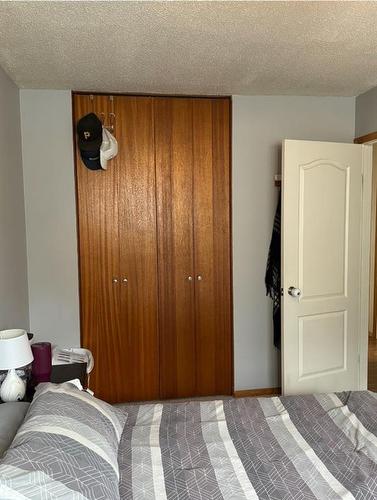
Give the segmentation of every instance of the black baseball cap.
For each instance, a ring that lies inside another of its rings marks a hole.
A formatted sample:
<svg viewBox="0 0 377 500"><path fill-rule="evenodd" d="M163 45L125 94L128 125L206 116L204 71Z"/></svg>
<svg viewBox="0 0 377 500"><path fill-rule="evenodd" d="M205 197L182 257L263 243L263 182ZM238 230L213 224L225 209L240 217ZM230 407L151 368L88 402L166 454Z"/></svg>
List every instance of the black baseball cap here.
<svg viewBox="0 0 377 500"><path fill-rule="evenodd" d="M80 119L77 124L78 144L80 152L81 158L86 167L92 170L96 170L101 169L100 156L100 149L102 142L102 124L98 117L93 113L89 113Z"/></svg>

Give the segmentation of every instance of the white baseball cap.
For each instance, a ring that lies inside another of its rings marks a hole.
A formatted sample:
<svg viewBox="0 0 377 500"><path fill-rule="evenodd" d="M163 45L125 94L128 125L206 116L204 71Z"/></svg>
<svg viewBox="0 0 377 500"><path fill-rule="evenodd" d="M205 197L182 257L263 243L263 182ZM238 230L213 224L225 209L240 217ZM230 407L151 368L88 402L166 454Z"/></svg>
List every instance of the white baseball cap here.
<svg viewBox="0 0 377 500"><path fill-rule="evenodd" d="M102 143L100 149L100 162L102 169L107 170L107 162L116 156L118 152L118 145L117 141L113 135L103 126L102 135Z"/></svg>

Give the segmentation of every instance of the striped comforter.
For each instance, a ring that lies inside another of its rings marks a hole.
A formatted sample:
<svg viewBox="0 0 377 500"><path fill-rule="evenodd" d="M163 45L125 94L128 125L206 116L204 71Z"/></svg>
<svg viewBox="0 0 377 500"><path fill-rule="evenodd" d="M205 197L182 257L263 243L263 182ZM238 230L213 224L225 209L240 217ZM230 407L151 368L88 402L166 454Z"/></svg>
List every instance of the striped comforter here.
<svg viewBox="0 0 377 500"><path fill-rule="evenodd" d="M118 457L120 472L120 496L124 499L200 499L204 500L219 499L233 500L254 499L377 499L377 395L370 392L351 392L338 394L273 398L252 398L217 401L198 401L174 404L124 405L128 417L121 441Z"/></svg>
<svg viewBox="0 0 377 500"><path fill-rule="evenodd" d="M0 461L0 500L119 500L119 476L118 455L119 443L126 418L125 413L77 389L74 385L67 383L58 385L48 383L39 385L24 421L17 433L10 447Z"/></svg>

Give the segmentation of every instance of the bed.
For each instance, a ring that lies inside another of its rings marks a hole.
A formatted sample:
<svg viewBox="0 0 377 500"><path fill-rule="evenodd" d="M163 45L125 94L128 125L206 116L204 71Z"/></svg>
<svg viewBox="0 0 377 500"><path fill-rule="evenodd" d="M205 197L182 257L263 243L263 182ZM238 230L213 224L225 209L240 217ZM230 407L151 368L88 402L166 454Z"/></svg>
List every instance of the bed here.
<svg viewBox="0 0 377 500"><path fill-rule="evenodd" d="M135 499L200 499L204 500L219 499L377 499L377 394L368 391L321 395L265 398L249 398L176 403L110 406L63 383L63 387L47 384L33 402L11 446L0 462L0 493L0 498L20 498ZM83 414L90 408L90 425L84 426ZM72 421L76 418L81 422L72 430ZM48 455L39 454L38 446Z"/></svg>

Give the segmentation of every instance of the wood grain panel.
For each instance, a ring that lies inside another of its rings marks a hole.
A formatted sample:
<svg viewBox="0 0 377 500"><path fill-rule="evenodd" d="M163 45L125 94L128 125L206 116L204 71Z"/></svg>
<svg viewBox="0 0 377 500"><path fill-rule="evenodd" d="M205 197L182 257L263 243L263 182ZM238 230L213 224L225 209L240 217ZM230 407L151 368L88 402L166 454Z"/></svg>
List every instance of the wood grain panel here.
<svg viewBox="0 0 377 500"><path fill-rule="evenodd" d="M226 99L195 99L193 107L194 161L194 237L196 286L195 296L197 354L197 395L232 394L232 335L231 290L230 207L230 178L229 109L230 101Z"/></svg>
<svg viewBox="0 0 377 500"><path fill-rule="evenodd" d="M193 247L193 137L192 126L193 114L192 110L193 100L181 98L154 98L155 120L157 199L158 227L159 293L160 353L160 398L190 397L196 393L196 371L194 309L194 281L187 278L194 276Z"/></svg>
<svg viewBox="0 0 377 500"><path fill-rule="evenodd" d="M118 206L119 161L112 161L107 171L91 171L82 163L77 146L77 135L75 134L75 147L79 249L80 284L81 338L83 347L90 349L95 357L95 366L90 378L90 388L94 390L98 397L115 402L122 394L122 378L113 375L122 373L123 368L121 352L121 331L119 317L120 303L119 286L112 283L112 278L119 276L119 239ZM98 115L109 112L109 98L104 96L95 96L92 101L88 95L73 95L74 113L74 128L79 118L90 112L94 112ZM107 374L112 378L110 385Z"/></svg>
<svg viewBox="0 0 377 500"><path fill-rule="evenodd" d="M159 395L159 348L158 325L157 248L155 181L153 100L147 97L114 96L116 113L117 135L121 160L119 171L119 199L121 306L122 342L123 376L121 401L157 399Z"/></svg>

